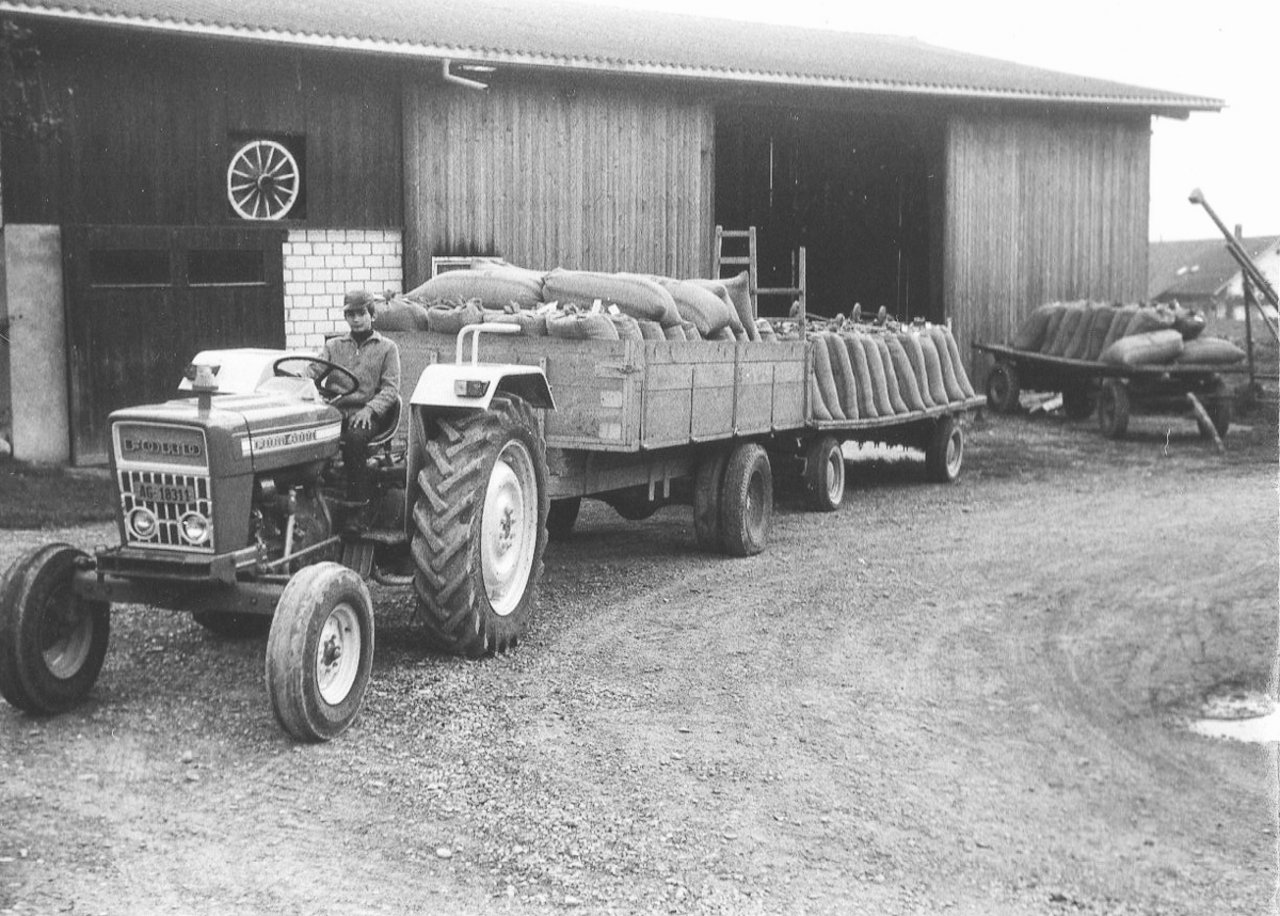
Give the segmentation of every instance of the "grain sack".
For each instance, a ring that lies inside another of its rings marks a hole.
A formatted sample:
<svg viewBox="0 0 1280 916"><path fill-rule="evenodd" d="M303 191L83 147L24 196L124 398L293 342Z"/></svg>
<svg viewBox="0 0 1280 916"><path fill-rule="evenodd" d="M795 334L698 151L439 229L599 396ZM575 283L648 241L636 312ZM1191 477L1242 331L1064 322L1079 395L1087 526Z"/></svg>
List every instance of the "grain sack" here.
<svg viewBox="0 0 1280 916"><path fill-rule="evenodd" d="M695 341L703 339L696 326L691 322L681 320L680 325L685 335L685 339L689 341Z"/></svg>
<svg viewBox="0 0 1280 916"><path fill-rule="evenodd" d="M809 398L812 410L812 415L815 420L830 420L834 419L824 403L823 398L818 386L817 380L815 375L810 375L809 380Z"/></svg>
<svg viewBox="0 0 1280 916"><path fill-rule="evenodd" d="M757 319L755 326L760 340L774 343L778 342L778 336L771 322L764 319ZM736 331L735 336L740 340L745 340L750 339L746 333L745 328L740 331Z"/></svg>
<svg viewBox="0 0 1280 916"><path fill-rule="evenodd" d="M471 299L459 304L439 304L426 307L429 330L438 333L455 335L465 326L481 323L483 319L483 310L478 300Z"/></svg>
<svg viewBox="0 0 1280 916"><path fill-rule="evenodd" d="M1011 345L1015 349L1033 352L1039 352L1044 341L1051 316L1062 307L1059 303L1047 303L1036 308L1021 324L1015 333Z"/></svg>
<svg viewBox="0 0 1280 916"><path fill-rule="evenodd" d="M1075 359L1083 359L1088 347L1090 329L1095 318L1098 307L1092 303L1086 303L1082 316L1060 355L1066 358Z"/></svg>
<svg viewBox="0 0 1280 916"><path fill-rule="evenodd" d="M1098 355L1095 359L1100 357L1101 352L1105 351L1114 341L1124 336L1138 309L1137 304L1129 304L1117 308Z"/></svg>
<svg viewBox="0 0 1280 916"><path fill-rule="evenodd" d="M1139 306L1136 311L1132 320L1126 329L1124 337L1173 328L1175 318L1172 310L1161 306Z"/></svg>
<svg viewBox="0 0 1280 916"><path fill-rule="evenodd" d="M547 315L547 328L548 336L566 339L618 340L618 332L610 316L602 312L588 313L564 312L554 312Z"/></svg>
<svg viewBox="0 0 1280 916"><path fill-rule="evenodd" d="M748 271L744 271L734 277L718 281L724 288L740 322L747 331L749 339L754 341L760 339L750 295L750 276Z"/></svg>
<svg viewBox="0 0 1280 916"><path fill-rule="evenodd" d="M543 293L547 301L557 301L589 309L597 299L605 306L615 305L624 313L634 318L656 321L665 328L680 323L681 319L670 292L653 280L637 274L572 271L558 268L545 275Z"/></svg>
<svg viewBox="0 0 1280 916"><path fill-rule="evenodd" d="M662 328L665 339L670 340L683 341L687 340L683 327L678 324Z"/></svg>
<svg viewBox="0 0 1280 916"><path fill-rule="evenodd" d="M921 411L926 408L922 399L913 366L902 341L898 335L888 335L886 340L901 397L910 411Z"/></svg>
<svg viewBox="0 0 1280 916"><path fill-rule="evenodd" d="M617 314L610 313L609 316L614 325L619 340L633 340L640 341L644 339L636 319L626 314L621 313Z"/></svg>
<svg viewBox="0 0 1280 916"><path fill-rule="evenodd" d="M1197 339L1206 327L1206 321L1204 317L1199 311L1183 306L1175 304L1173 308L1174 316L1174 326L1182 335L1185 342Z"/></svg>
<svg viewBox="0 0 1280 916"><path fill-rule="evenodd" d="M1233 365L1246 359L1245 351L1228 340L1214 337L1198 337L1185 341L1182 351L1176 358L1175 362L1182 363L1213 365Z"/></svg>
<svg viewBox="0 0 1280 916"><path fill-rule="evenodd" d="M658 278L658 282L671 294L678 313L682 320L693 323L703 339L711 339L721 330L731 325L737 316L726 298L722 299L718 294L698 283L667 278Z"/></svg>
<svg viewBox="0 0 1280 916"><path fill-rule="evenodd" d="M916 378L919 394L926 408L937 406L937 402L933 399L928 379L928 375L922 346L917 334L913 332L903 332L898 336L911 363Z"/></svg>
<svg viewBox="0 0 1280 916"><path fill-rule="evenodd" d="M1110 364L1126 366L1157 365L1172 362L1183 350L1184 344L1180 333L1171 327L1160 330L1128 335L1116 341L1100 355L1101 361Z"/></svg>
<svg viewBox="0 0 1280 916"><path fill-rule="evenodd" d="M877 416L893 416L894 408L888 397L887 382L884 366L874 341L870 336L862 336L862 345L866 355L871 381L871 394Z"/></svg>
<svg viewBox="0 0 1280 916"><path fill-rule="evenodd" d="M966 394L958 379L955 369L951 352L946 342L950 336L942 326L931 326L926 329L926 333L933 342L938 353L943 382L943 386L949 402L961 401L966 398Z"/></svg>
<svg viewBox="0 0 1280 916"><path fill-rule="evenodd" d="M533 308L542 303L543 290L540 274L519 268L492 266L486 268L447 271L427 281L404 295L429 307L436 304L478 300L482 307L500 310L513 303L520 308Z"/></svg>
<svg viewBox="0 0 1280 916"><path fill-rule="evenodd" d="M825 339L827 335L821 334L812 339L813 367L813 374L817 382L818 391L827 410L833 419L844 420L845 416L840 407L839 395L834 376L828 348Z"/></svg>
<svg viewBox="0 0 1280 916"><path fill-rule="evenodd" d="M1084 303L1074 302L1066 305L1063 310L1063 316L1055 332L1054 336L1042 350L1043 354L1053 356L1062 356L1076 329L1086 313L1087 307Z"/></svg>
<svg viewBox="0 0 1280 916"><path fill-rule="evenodd" d="M725 306L730 316L730 321L729 325L740 339L748 339L739 335L739 331L745 335L746 331L740 318L734 301L725 285L725 281L696 278L680 281L705 289L718 297Z"/></svg>
<svg viewBox="0 0 1280 916"><path fill-rule="evenodd" d="M646 320L637 320L637 324L641 332L643 338L647 340L662 340L667 339L660 324L654 321Z"/></svg>
<svg viewBox="0 0 1280 916"><path fill-rule="evenodd" d="M965 398L972 398L977 395L968 376L958 345L950 328L946 326L941 326L946 346L951 357L953 369L962 392Z"/></svg>
<svg viewBox="0 0 1280 916"><path fill-rule="evenodd" d="M545 312L538 310L500 311L484 310L482 319L486 323L511 324L520 328L522 336L547 336Z"/></svg>
<svg viewBox="0 0 1280 916"><path fill-rule="evenodd" d="M868 355L864 346L866 335L855 333L842 336L854 373L855 390L860 418L874 418L880 415L874 401Z"/></svg>
<svg viewBox="0 0 1280 916"><path fill-rule="evenodd" d="M1105 347L1105 341L1114 322L1117 311L1116 307L1110 304L1103 303L1095 306L1089 327L1083 352L1077 358L1086 360L1095 361Z"/></svg>
<svg viewBox="0 0 1280 916"><path fill-rule="evenodd" d="M1047 352L1055 337L1066 312L1066 303L1057 302L1052 304L1051 309L1039 350L1042 354Z"/></svg>
<svg viewBox="0 0 1280 916"><path fill-rule="evenodd" d="M838 334L823 334L827 346L839 395L840 407L846 418L852 420L859 419L861 414L858 403L856 377L848 351L843 339Z"/></svg>
<svg viewBox="0 0 1280 916"><path fill-rule="evenodd" d="M933 339L929 335L921 333L916 335L923 353L929 394L935 405L942 406L949 403L949 396L946 390L942 372L940 357Z"/></svg>
<svg viewBox="0 0 1280 916"><path fill-rule="evenodd" d="M403 296L397 296L377 305L373 320L373 328L381 332L390 331L425 331L429 329L427 310L421 303Z"/></svg>
<svg viewBox="0 0 1280 916"><path fill-rule="evenodd" d="M877 335L869 338L873 343L883 368L885 379L888 400L894 414L903 414L909 412L909 408L901 394L897 379L897 375L887 343L883 335Z"/></svg>

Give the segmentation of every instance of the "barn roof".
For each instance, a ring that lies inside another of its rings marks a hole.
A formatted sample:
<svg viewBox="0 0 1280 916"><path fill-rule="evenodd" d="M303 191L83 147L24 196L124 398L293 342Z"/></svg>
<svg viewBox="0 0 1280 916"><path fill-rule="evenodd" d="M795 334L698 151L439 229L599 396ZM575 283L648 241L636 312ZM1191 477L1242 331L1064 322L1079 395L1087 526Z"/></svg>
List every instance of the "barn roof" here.
<svg viewBox="0 0 1280 916"><path fill-rule="evenodd" d="M0 0L0 11L135 28L485 64L536 66L759 84L820 87L889 94L1065 104L1142 111L1181 117L1194 110L1220 110L1221 100L1067 74L961 52L902 37L694 17L686 15L582 5L560 0L285 0L249 3L231 0Z"/></svg>

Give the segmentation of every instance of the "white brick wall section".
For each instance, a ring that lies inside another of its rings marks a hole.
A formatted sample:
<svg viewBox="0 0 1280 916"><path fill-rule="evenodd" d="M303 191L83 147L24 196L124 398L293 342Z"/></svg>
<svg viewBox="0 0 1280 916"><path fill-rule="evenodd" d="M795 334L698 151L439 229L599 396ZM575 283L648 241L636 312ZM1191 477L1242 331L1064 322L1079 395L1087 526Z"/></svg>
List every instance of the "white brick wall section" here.
<svg viewBox="0 0 1280 916"><path fill-rule="evenodd" d="M286 347L318 350L326 335L345 329L341 314L342 296L351 286L365 286L376 294L389 290L401 291L403 280L402 236L399 230L292 229L284 247L284 296Z"/></svg>

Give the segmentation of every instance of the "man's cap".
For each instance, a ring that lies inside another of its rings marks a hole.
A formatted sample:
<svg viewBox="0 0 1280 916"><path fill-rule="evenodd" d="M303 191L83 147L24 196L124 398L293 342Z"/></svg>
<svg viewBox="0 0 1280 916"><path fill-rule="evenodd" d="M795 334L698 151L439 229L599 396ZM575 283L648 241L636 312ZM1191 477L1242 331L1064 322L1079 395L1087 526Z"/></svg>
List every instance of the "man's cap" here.
<svg viewBox="0 0 1280 916"><path fill-rule="evenodd" d="M367 289L361 288L355 288L350 290L345 294L344 301L344 309L362 307L372 313L375 307L375 297Z"/></svg>

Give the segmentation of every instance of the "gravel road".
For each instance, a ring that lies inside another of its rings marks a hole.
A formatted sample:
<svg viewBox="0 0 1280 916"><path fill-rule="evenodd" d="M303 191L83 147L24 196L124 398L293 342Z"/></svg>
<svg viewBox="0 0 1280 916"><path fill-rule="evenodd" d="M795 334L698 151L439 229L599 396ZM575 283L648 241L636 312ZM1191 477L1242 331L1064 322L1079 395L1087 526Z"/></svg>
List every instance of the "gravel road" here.
<svg viewBox="0 0 1280 916"><path fill-rule="evenodd" d="M1200 737L1185 727L1211 691L1267 689L1275 662L1280 583L1275 427L1232 430L1225 458L1197 438L1193 424L1140 420L1125 442L1104 441L1091 423L1005 417L978 421L959 484L926 485L920 461L854 461L845 505L834 515L805 513L796 497L782 492L768 551L737 561L696 552L689 509L674 506L639 524L589 503L571 540L550 547L540 611L529 639L508 656L474 663L439 656L422 647L405 594L380 589L375 673L365 711L350 732L326 746L294 746L277 730L262 684L264 640L219 640L181 616L142 607L117 608L106 666L88 704L62 717L37 720L0 705L0 913L349 914L377 913L972 914L1180 914L1276 912L1276 749ZM113 540L112 525L0 533L0 563L33 545L58 538L87 547Z"/></svg>

